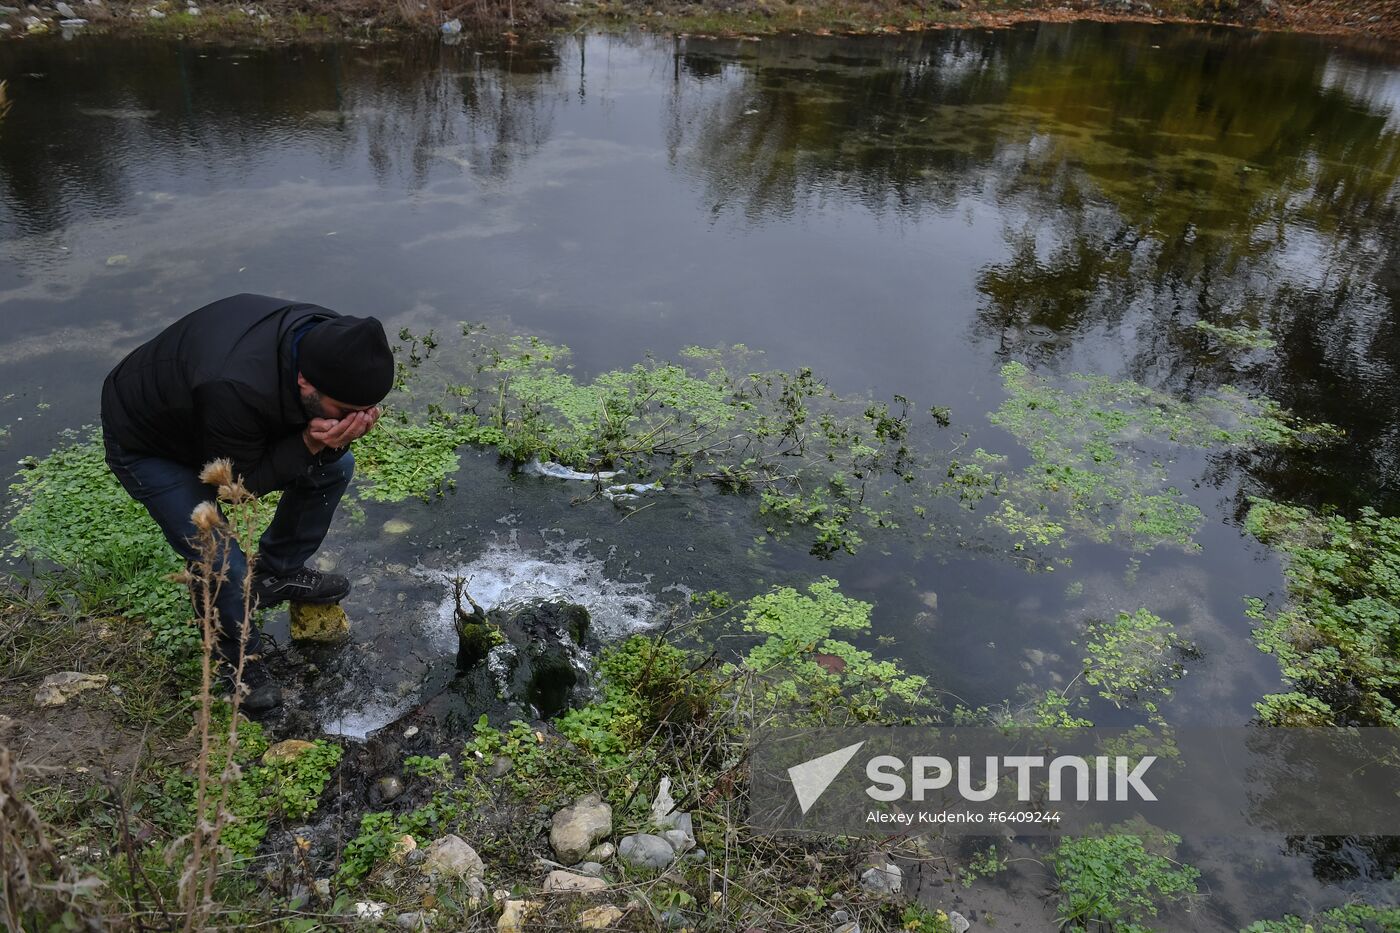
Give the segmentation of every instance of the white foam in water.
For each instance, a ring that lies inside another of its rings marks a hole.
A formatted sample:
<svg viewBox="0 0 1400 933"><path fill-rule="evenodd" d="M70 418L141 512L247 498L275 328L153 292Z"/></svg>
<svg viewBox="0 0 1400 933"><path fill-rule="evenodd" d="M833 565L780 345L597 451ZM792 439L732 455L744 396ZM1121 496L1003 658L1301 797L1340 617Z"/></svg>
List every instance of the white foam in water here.
<svg viewBox="0 0 1400 933"><path fill-rule="evenodd" d="M396 698L381 690L373 690L371 699L361 703L358 709L346 710L324 723L323 730L326 734L343 736L355 740L364 740L369 734L398 719L410 711L419 701L415 698ZM354 693L362 695L363 690L359 687Z"/></svg>
<svg viewBox="0 0 1400 933"><path fill-rule="evenodd" d="M583 605L591 614L591 631L604 641L618 639L653 626L658 608L643 583L624 583L605 577L603 561L584 552L585 540L549 545L541 555L526 554L513 539L507 543L493 543L479 558L465 565L445 570L421 569L419 573L443 583L444 597L438 608L436 625L428 624L434 646L447 655L456 652L453 581L458 575L466 581L466 591L486 610L537 599L559 599Z"/></svg>
<svg viewBox="0 0 1400 933"><path fill-rule="evenodd" d="M415 573L443 584L443 597L425 626L431 650L449 658L456 654L454 578L459 576L467 581L466 590L486 610L538 599L562 599L587 607L592 620L590 630L604 641L619 639L654 626L658 607L642 582L623 583L604 576L604 561L585 553L586 540L547 545L541 554L530 554L523 551L513 537L508 543L493 543L481 556L464 565L448 569L418 568ZM418 697L399 698L383 690L374 690L370 698L328 720L323 727L327 733L360 740L405 714L419 702Z"/></svg>

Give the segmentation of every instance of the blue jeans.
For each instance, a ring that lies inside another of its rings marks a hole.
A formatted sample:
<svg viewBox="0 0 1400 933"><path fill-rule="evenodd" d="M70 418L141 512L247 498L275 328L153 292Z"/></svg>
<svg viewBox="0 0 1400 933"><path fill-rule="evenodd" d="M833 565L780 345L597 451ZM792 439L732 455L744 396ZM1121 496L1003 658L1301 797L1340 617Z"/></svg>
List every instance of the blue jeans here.
<svg viewBox="0 0 1400 933"><path fill-rule="evenodd" d="M341 458L315 468L283 492L273 519L260 540L256 564L258 571L278 575L293 573L307 563L323 542L340 500L353 475L354 459L348 450ZM192 542L196 531L190 516L199 502L216 501L216 489L199 481L200 469L163 458L130 452L104 434L106 461L124 489L150 512L173 549L189 563L200 557ZM220 585L214 600L221 626L216 656L231 663L237 660L244 608L244 585L248 561L238 544L230 539L227 544L228 580ZM245 650L251 655L261 651L257 627L251 625Z"/></svg>

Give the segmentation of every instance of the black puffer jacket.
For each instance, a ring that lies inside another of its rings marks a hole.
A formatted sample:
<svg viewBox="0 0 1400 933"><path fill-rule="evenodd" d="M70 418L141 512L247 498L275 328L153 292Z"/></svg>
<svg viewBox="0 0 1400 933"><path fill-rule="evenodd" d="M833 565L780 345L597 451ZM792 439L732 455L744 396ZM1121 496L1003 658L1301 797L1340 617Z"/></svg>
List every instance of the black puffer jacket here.
<svg viewBox="0 0 1400 933"><path fill-rule="evenodd" d="M306 447L301 434L309 420L301 406L293 348L294 336L300 326L338 316L336 312L314 305L254 294L242 294L216 301L175 322L150 341L135 349L108 375L102 390L102 422L105 436L128 451L162 457L198 468L213 459L227 457L255 495L286 487L312 467L341 457L344 449L328 449L315 456Z"/></svg>

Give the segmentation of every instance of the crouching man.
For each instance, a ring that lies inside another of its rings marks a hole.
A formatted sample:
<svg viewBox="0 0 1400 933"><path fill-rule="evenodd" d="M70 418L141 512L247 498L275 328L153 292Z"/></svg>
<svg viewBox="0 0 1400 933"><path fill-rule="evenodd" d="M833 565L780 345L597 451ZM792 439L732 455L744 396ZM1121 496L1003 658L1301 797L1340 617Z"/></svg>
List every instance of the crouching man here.
<svg viewBox="0 0 1400 933"><path fill-rule="evenodd" d="M195 561L193 511L201 502L216 501L217 489L199 479L204 464L225 457L253 495L283 491L275 515L259 543L252 582L253 599L260 608L286 601L335 604L349 594L349 580L306 566L322 542L354 469L349 444L369 432L379 417L378 405L394 385L394 361L383 327L377 319L343 316L320 306L243 293L214 302L182 318L128 355L107 377L102 390L101 417L107 463L126 491L150 512L172 547L187 561ZM245 555L232 543L228 557L228 580L220 586L216 601L220 636L216 648L226 686L232 688L244 611ZM244 707L255 714L279 706L282 694L259 657L260 638L254 625L248 635L243 681Z"/></svg>

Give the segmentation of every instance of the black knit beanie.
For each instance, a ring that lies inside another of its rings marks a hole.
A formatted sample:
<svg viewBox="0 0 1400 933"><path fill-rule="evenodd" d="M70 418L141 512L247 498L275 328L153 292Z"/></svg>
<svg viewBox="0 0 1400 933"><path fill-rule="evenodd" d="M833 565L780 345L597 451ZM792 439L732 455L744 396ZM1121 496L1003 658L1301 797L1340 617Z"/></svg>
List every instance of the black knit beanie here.
<svg viewBox="0 0 1400 933"><path fill-rule="evenodd" d="M300 340L298 360L300 372L317 391L333 400L357 407L376 405L388 395L394 383L395 371L394 359L382 325L375 317L338 316L320 323L308 330Z"/></svg>

